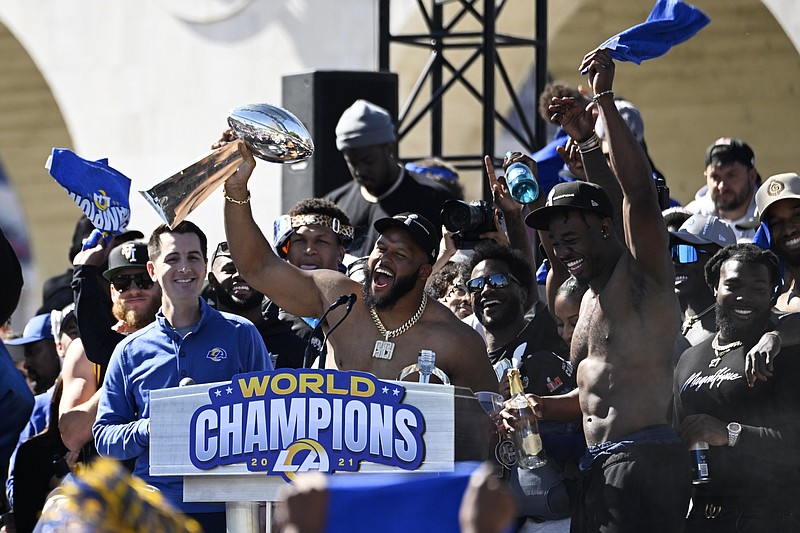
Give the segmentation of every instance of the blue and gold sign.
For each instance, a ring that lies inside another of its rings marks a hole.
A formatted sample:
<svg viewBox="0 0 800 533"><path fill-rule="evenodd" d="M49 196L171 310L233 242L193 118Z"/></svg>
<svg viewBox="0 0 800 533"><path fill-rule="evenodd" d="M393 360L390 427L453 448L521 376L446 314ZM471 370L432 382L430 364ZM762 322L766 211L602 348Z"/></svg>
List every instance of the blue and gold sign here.
<svg viewBox="0 0 800 533"><path fill-rule="evenodd" d="M362 460L412 470L420 467L424 454L423 440L424 420L417 407L401 403L406 389L397 383L382 381L367 373L304 369L282 369L276 371L258 372L236 375L231 381L208 389L212 405L206 405L193 412L190 429L190 459L196 468L206 470L217 466L244 462L249 470L282 476L289 482L300 472L317 469L322 472L357 471Z"/></svg>

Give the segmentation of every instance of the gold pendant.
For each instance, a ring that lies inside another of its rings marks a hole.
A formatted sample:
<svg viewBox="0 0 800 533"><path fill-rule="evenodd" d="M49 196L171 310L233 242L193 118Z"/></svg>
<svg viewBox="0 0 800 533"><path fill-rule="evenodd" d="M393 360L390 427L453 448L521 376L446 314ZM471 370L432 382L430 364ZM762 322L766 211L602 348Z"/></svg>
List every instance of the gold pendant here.
<svg viewBox="0 0 800 533"><path fill-rule="evenodd" d="M388 341L378 340L375 344L372 356L374 358L390 360L392 358L395 345L393 342Z"/></svg>

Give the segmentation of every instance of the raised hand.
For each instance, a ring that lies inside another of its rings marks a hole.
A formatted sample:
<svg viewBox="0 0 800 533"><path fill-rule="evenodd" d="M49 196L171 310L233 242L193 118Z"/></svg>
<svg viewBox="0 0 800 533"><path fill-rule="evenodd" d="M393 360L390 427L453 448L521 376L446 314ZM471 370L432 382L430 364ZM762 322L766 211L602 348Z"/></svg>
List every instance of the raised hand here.
<svg viewBox="0 0 800 533"><path fill-rule="evenodd" d="M585 55L579 68L579 71L588 70L589 80L594 94L597 95L601 93L612 89L615 67L609 50L603 49L597 49Z"/></svg>
<svg viewBox="0 0 800 533"><path fill-rule="evenodd" d="M569 97L565 98L552 97L552 102L548 108L551 114L551 121L560 125L565 132L573 139L577 141L583 141L591 137L594 131L595 118L593 114L585 108L574 98Z"/></svg>

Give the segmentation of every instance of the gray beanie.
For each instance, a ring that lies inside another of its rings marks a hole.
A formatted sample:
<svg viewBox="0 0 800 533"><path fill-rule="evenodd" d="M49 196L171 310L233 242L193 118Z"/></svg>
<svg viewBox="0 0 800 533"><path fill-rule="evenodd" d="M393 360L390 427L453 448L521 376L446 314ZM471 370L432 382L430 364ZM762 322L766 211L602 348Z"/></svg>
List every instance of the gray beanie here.
<svg viewBox="0 0 800 533"><path fill-rule="evenodd" d="M363 99L359 99L342 114L335 129L337 149L341 151L351 149L383 144L396 141L395 129L391 116L387 110Z"/></svg>

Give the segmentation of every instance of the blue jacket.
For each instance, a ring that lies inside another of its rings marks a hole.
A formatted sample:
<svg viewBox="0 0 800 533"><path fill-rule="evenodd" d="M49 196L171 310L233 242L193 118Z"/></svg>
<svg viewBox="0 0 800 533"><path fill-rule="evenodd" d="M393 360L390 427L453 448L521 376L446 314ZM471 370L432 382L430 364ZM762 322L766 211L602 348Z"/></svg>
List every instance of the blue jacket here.
<svg viewBox="0 0 800 533"><path fill-rule="evenodd" d="M150 391L178 386L181 379L191 377L197 384L224 381L239 373L273 369L270 359L261 337L254 325L243 317L214 310L200 298L201 317L194 329L183 338L169 325L160 310L156 317L156 321L129 336L116 347L109 362L98 407L98 415L92 429L98 453L123 460L136 458L134 474L163 492L165 496L184 512L220 511L207 505L182 502L183 481L179 476L149 476L149 407Z"/></svg>

